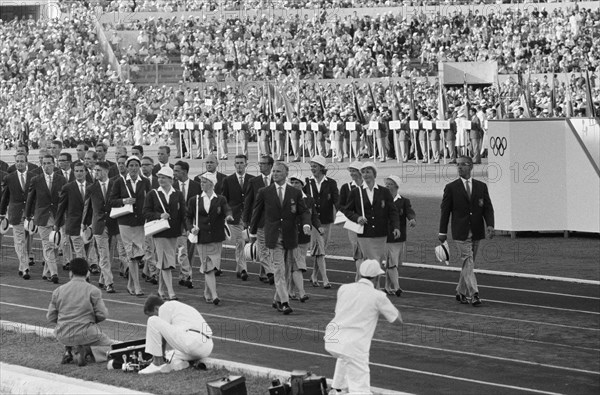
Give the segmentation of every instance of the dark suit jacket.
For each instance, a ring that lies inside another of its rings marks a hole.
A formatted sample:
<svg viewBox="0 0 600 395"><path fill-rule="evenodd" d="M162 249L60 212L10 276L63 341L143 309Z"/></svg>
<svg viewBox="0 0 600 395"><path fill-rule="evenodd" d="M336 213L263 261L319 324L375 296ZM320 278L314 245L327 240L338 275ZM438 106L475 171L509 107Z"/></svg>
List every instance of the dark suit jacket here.
<svg viewBox="0 0 600 395"><path fill-rule="evenodd" d="M4 162L5 161L0 160L0 171L8 173L8 163Z"/></svg>
<svg viewBox="0 0 600 395"><path fill-rule="evenodd" d="M27 170L28 172L32 171L36 169L41 169L40 167L32 163L28 162L27 165ZM11 173L16 171L16 166L13 164L9 166L7 170L8 173ZM35 175L36 175L40 173L36 173Z"/></svg>
<svg viewBox="0 0 600 395"><path fill-rule="evenodd" d="M240 183L238 174L235 173L226 177L223 182L223 195L226 199L233 212L234 221L232 224L239 225L241 220L246 197L250 181L254 177L246 173L244 177L243 187Z"/></svg>
<svg viewBox="0 0 600 395"><path fill-rule="evenodd" d="M153 189L157 189L159 186L158 182L158 178L154 175L151 175L151 177L147 177L142 175L142 177L147 178L151 183L152 190Z"/></svg>
<svg viewBox="0 0 600 395"><path fill-rule="evenodd" d="M321 227L321 223L319 219L319 216L314 207L314 199L308 196L303 198L305 204L310 214L311 222L312 227L317 229ZM306 244L310 242L312 236L304 234L303 225L300 220L297 221L298 233L298 244Z"/></svg>
<svg viewBox="0 0 600 395"><path fill-rule="evenodd" d="M441 207L441 216L440 220L439 233L446 234L450 217L451 216L452 239L463 241L467 239L469 231L471 231L473 240L485 239L485 225L494 227L494 210L489 195L487 185L480 181L471 178L472 184L471 198L469 202L467 193L461 178L460 178L446 185L443 196Z"/></svg>
<svg viewBox="0 0 600 395"><path fill-rule="evenodd" d="M59 195L59 202L58 206L56 223L60 228L64 223L66 234L70 236L76 236L80 234L84 207L84 198L79 189L79 185L77 181L72 181L64 185ZM91 185L87 182L83 192Z"/></svg>
<svg viewBox="0 0 600 395"><path fill-rule="evenodd" d="M196 213L198 210L198 225L199 229L198 240L198 244L205 244L224 241L226 237L224 230L226 216L231 214L231 209L228 205L226 200L223 196L217 195L216 198L212 198L208 213L206 212L201 195L197 195L196 198L188 199L187 210L187 215L188 229L192 229L193 225L196 220Z"/></svg>
<svg viewBox="0 0 600 395"><path fill-rule="evenodd" d="M156 175L161 168L163 166L159 163L158 163L153 167L152 171L152 175L156 176ZM169 165L173 170L174 166L173 164L169 163Z"/></svg>
<svg viewBox="0 0 600 395"><path fill-rule="evenodd" d="M218 172L216 173L217 177L217 183L214 187L214 191L217 195L221 195L222 193L222 188L224 179L227 177L225 174ZM199 184L200 184L201 174L196 176L193 180Z"/></svg>
<svg viewBox="0 0 600 395"><path fill-rule="evenodd" d="M357 187L356 186L350 183L345 183L340 187L339 204L340 210L347 205L349 197L351 190L355 189Z"/></svg>
<svg viewBox="0 0 600 395"><path fill-rule="evenodd" d="M184 197L187 205L187 203L191 198L202 193L201 187L199 183L191 179L189 179L188 190L186 190L186 195L188 195ZM179 183L179 181L174 181L173 186L176 190L180 190Z"/></svg>
<svg viewBox="0 0 600 395"><path fill-rule="evenodd" d="M154 189L146 195L143 211L146 221L151 221L160 219L161 215L165 212L162 207L159 198L170 217L168 221L170 228L154 235L152 237L169 238L176 238L180 236L185 227L186 213L186 207L183 195L180 191L175 190L169 197L168 203L162 191Z"/></svg>
<svg viewBox="0 0 600 395"><path fill-rule="evenodd" d="M398 213L391 194L389 190L378 184L374 190L373 203L371 204L367 196L366 190L362 187L353 189L350 193L347 206L342 210L346 217L356 223L360 216L364 216L368 221L364 228L364 232L357 237L383 237L387 236L389 228L396 229L400 229ZM364 208L364 213L362 212L361 205L360 193L362 193Z"/></svg>
<svg viewBox="0 0 600 395"><path fill-rule="evenodd" d="M249 227L252 218L252 214L255 202L258 195L259 190L265 187L265 184L263 179L264 175L260 173L259 175L251 179L248 184L248 188L246 192L244 207L242 215L242 221ZM262 228L264 225L264 218L259 218L258 228ZM272 182L271 174L269 175L270 185Z"/></svg>
<svg viewBox="0 0 600 395"><path fill-rule="evenodd" d="M72 168L69 174L69 178L65 181L70 182L75 181L74 170L73 172ZM61 175L65 176L64 175L64 172L61 170L59 170Z"/></svg>
<svg viewBox="0 0 600 395"><path fill-rule="evenodd" d="M402 242L406 241L407 237L406 231L407 227L407 220L415 219L416 215L414 211L411 206L410 200L405 197L401 197L393 202L397 208L400 225L401 236L399 239L395 239L393 233L393 228L390 226L388 230L388 235L387 242L390 243L398 242Z"/></svg>
<svg viewBox="0 0 600 395"><path fill-rule="evenodd" d="M320 220L322 224L329 224L334 222L335 215L334 214L334 207L339 210L339 192L336 181L330 178L323 180L320 192L317 189L316 182L313 178L308 178L305 186L303 189L305 194L312 197L315 201L315 208L319 215Z"/></svg>
<svg viewBox="0 0 600 395"><path fill-rule="evenodd" d="M289 185L285 184L285 191L283 204L280 203L275 183L268 187L260 189L253 208L252 218L250 228L252 234L256 234L261 217L264 217L264 223L265 243L266 247L271 249L275 248L279 237L281 236L284 250L292 250L298 246L298 221L302 225L310 225L311 221L310 214L306 206L302 197L302 192Z"/></svg>
<svg viewBox="0 0 600 395"><path fill-rule="evenodd" d="M108 178L113 178L120 175L119 170L116 164L114 164L109 167Z"/></svg>
<svg viewBox="0 0 600 395"><path fill-rule="evenodd" d="M119 230L117 220L109 217L111 207L109 201L111 189L115 182L115 180L108 180L106 195L106 199L103 197L100 183L97 181L87 188L84 207L82 216L84 225L92 227L92 231L94 235L101 235L106 227L109 236L115 235L119 233Z"/></svg>
<svg viewBox="0 0 600 395"><path fill-rule="evenodd" d="M17 225L22 222L24 215L24 210L26 205L29 187L34 176L32 173L26 173L26 181L24 189L21 188L20 180L19 179L20 173L14 172L5 176L2 185L2 195L0 203L0 214L7 214L9 224L13 225Z"/></svg>
<svg viewBox="0 0 600 395"><path fill-rule="evenodd" d="M115 181L110 191L110 203L111 207L123 207L122 199L132 197L136 199L136 201L133 206L134 212L130 214L117 218L118 225L135 226L143 226L145 222L143 211L146 194L151 190L150 180L140 176L134 191L130 181L125 181L124 177L115 177L113 180Z"/></svg>
<svg viewBox="0 0 600 395"><path fill-rule="evenodd" d="M51 213L56 221L59 197L59 193L66 182L65 178L61 174L53 173L52 190L49 191L44 174L33 177L29 185L28 196L25 211L26 217L34 216L34 224L38 226L47 226Z"/></svg>

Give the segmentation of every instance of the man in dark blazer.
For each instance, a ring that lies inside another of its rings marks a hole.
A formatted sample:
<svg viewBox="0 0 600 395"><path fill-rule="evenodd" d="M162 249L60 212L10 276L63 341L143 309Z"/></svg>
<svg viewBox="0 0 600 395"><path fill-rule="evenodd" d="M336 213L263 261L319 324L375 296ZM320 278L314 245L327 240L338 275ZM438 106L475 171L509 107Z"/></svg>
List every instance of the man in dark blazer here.
<svg viewBox="0 0 600 395"><path fill-rule="evenodd" d="M217 171L218 165L218 160L215 154L208 154L205 159L205 165L206 171L216 175L217 179L217 183L214 187L214 192L218 195L222 195L222 188L224 179L228 176L222 173ZM200 184L201 173L194 178L193 180Z"/></svg>
<svg viewBox="0 0 600 395"><path fill-rule="evenodd" d="M2 193L0 203L0 218L7 216L9 224L13 226L13 239L15 251L19 262L19 273L26 281L30 278L28 257L30 257L30 236L25 232L24 225L24 214L29 186L33 175L27 172L26 154L17 154L15 158L16 171L2 176Z"/></svg>
<svg viewBox="0 0 600 395"><path fill-rule="evenodd" d="M43 253L46 265L43 274L43 279L47 279L56 284L59 282L57 271L56 248L49 240L49 236L57 219L57 213L59 196L59 192L66 183L65 178L60 174L54 173L54 157L48 154L43 157L42 163L43 173L33 178L29 186L28 196L25 211L26 218L33 218L34 224L38 226L38 232L41 238L42 242Z"/></svg>
<svg viewBox="0 0 600 395"><path fill-rule="evenodd" d="M298 236L297 223L301 223L305 234L311 234L311 217L303 199L302 192L285 182L289 171L287 164L278 161L273 167L273 182L269 187L263 188L259 191L253 210L250 228L251 234L256 235L260 218L264 216L264 224L265 244L269 251L270 257L274 267L274 276L276 291L273 306L286 315L292 312L289 302L288 288L285 276L286 266L290 266L294 251L298 246Z"/></svg>
<svg viewBox="0 0 600 395"><path fill-rule="evenodd" d="M99 257L100 275L99 284L104 284L107 293L115 293L111 264L109 241L110 237L118 236L119 232L117 221L109 216L111 208L109 201L109 192L116 181L108 179L108 173L111 166L105 161L99 162L95 165L96 179L97 181L86 189L85 202L82 217L82 230L91 225L93 235Z"/></svg>
<svg viewBox="0 0 600 395"><path fill-rule="evenodd" d="M313 228L313 233L311 236L312 248L311 255L315 257L315 260L311 277L311 282L313 286L318 286L317 275L320 272L325 290L331 288L326 271L326 264L325 259L326 249L331 232L331 227L335 218L335 211L339 209L339 191L335 180L326 176L327 171L326 167L326 159L320 155L316 155L311 160L310 165L310 169L313 176L307 179L303 190L306 195L312 197L315 203L315 209L319 215L319 219L321 223L322 231Z"/></svg>
<svg viewBox="0 0 600 395"><path fill-rule="evenodd" d="M122 207L127 204L133 205L133 212L116 218L119 225L119 232L127 255L129 271L128 292L132 295L140 297L144 295L140 287L139 274L139 267L145 254L145 240L144 227L145 219L143 215L143 208L146 194L151 190L150 180L140 176L140 167L141 163L140 159L134 156L130 156L127 161L126 165L128 170L128 174L126 178L117 178L110 191L110 201L111 207Z"/></svg>
<svg viewBox="0 0 600 395"><path fill-rule="evenodd" d="M456 291L456 300L462 304L468 304L469 297L473 306L478 306L482 304L479 296L477 282L474 271L474 263L480 240L486 237L492 238L494 234L494 211L486 184L480 181L472 179L471 174L474 161L469 157L458 157L457 164L459 178L445 186L441 207L441 213L438 238L442 243L446 241L448 225L451 216L452 237L457 243L462 263L462 269Z"/></svg>
<svg viewBox="0 0 600 395"><path fill-rule="evenodd" d="M144 155L141 159L141 172L142 176L148 179L151 183L152 189L156 189L159 187L158 182L158 178L152 172L154 165L154 160L150 157Z"/></svg>
<svg viewBox="0 0 600 395"><path fill-rule="evenodd" d="M178 261L180 265L179 285L186 286L193 289L192 276L192 271L191 264L193 261L196 249L194 244L189 242L187 238L187 232L184 233L178 237ZM189 178L189 164L184 161L177 161L174 166L174 179L173 188L182 192L184 200L187 203L192 198L203 193L200 184Z"/></svg>
<svg viewBox="0 0 600 395"><path fill-rule="evenodd" d="M97 156L96 162L102 161L106 161L110 167L108 177L112 178L118 175L119 171L116 163L105 158L108 152L108 146L100 142L96 144L95 149ZM95 176L94 171L95 165L88 170ZM126 150L124 154L126 157ZM121 147L118 147L117 149L117 150ZM117 159L119 155L118 154Z"/></svg>
<svg viewBox="0 0 600 395"><path fill-rule="evenodd" d="M244 206L242 214L243 227L249 227L251 220L255 201L260 189L272 184L271 173L274 162L273 158L268 155L263 155L258 162L259 166L260 174L249 181L246 193ZM272 285L274 282L273 274L274 270L269 258L267 249L265 245L264 228L264 218L260 218L258 223L257 240L257 255L261 266L259 272L259 281L268 282Z"/></svg>
<svg viewBox="0 0 600 395"><path fill-rule="evenodd" d="M73 170L72 162L72 158L71 154L64 152L60 152L58 159L58 165L60 172L67 181L67 182L71 182L75 180L75 176ZM84 169L84 178L85 176L85 167Z"/></svg>
<svg viewBox="0 0 600 395"><path fill-rule="evenodd" d="M8 163L7 163L2 160L0 160L0 172L7 173L8 173Z"/></svg>
<svg viewBox="0 0 600 395"><path fill-rule="evenodd" d="M169 163L170 151L170 147L168 146L161 146L158 148L158 152L157 154L158 158L158 162L154 167L152 170L152 174L156 176L156 175L161 168L165 166L168 166L172 168L171 169L175 168L173 164Z"/></svg>
<svg viewBox="0 0 600 395"><path fill-rule="evenodd" d="M232 210L234 221L229 224L231 229L231 241L235 246L236 270L237 276L244 281L248 279L246 258L244 252L245 242L243 236L244 227L242 217L246 195L247 189L248 191L250 180L254 177L246 173L247 163L247 157L243 153L235 156L234 162L235 172L223 180L223 194Z"/></svg>
<svg viewBox="0 0 600 395"><path fill-rule="evenodd" d="M15 156L21 154L25 155L26 159L26 171L31 171L39 167L36 164L29 162L27 158L29 154L29 147L23 144L21 144L17 146ZM9 173L16 171L16 164L11 164L6 171Z"/></svg>
<svg viewBox="0 0 600 395"><path fill-rule="evenodd" d="M64 185L59 195L59 200L56 221L53 229L58 232L64 225L62 242L63 252L66 262L70 262L73 257L73 250L76 258L86 258L85 245L81 236L81 229L82 217L84 206L85 191L91 184L86 182L85 164L79 162L73 169L75 180ZM90 272L95 273L99 273L97 265L90 267Z"/></svg>

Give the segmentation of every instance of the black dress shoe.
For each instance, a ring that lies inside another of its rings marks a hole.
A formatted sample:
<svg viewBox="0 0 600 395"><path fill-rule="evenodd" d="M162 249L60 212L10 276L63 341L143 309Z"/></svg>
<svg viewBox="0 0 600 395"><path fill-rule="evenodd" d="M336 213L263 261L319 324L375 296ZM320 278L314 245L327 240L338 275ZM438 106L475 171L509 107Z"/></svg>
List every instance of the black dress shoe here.
<svg viewBox="0 0 600 395"><path fill-rule="evenodd" d="M456 294L455 299L456 297L457 302L459 302L461 304L467 304L469 303L465 295L461 294Z"/></svg>
<svg viewBox="0 0 600 395"><path fill-rule="evenodd" d="M29 264L27 265L32 266L34 266L36 263L34 259L35 258L29 258Z"/></svg>
<svg viewBox="0 0 600 395"><path fill-rule="evenodd" d="M184 279L180 279L178 283L180 286L184 286L186 285L186 281Z"/></svg>
<svg viewBox="0 0 600 395"><path fill-rule="evenodd" d="M85 346L80 345L75 347L74 358L77 365L81 367L86 365L87 364Z"/></svg>
<svg viewBox="0 0 600 395"><path fill-rule="evenodd" d="M69 263L67 263L62 266L62 267L64 271L68 271L70 270L70 266Z"/></svg>
<svg viewBox="0 0 600 395"><path fill-rule="evenodd" d="M100 274L100 270L98 266L99 265L94 264L92 266L91 264L90 270L91 274L98 275L96 274Z"/></svg>
<svg viewBox="0 0 600 395"><path fill-rule="evenodd" d="M156 276L157 275L153 275L150 280L149 282L154 285L157 285L158 284L158 280Z"/></svg>
<svg viewBox="0 0 600 395"><path fill-rule="evenodd" d="M102 289L106 288L105 287L105 284L103 283L98 283L98 287Z"/></svg>
<svg viewBox="0 0 600 395"><path fill-rule="evenodd" d="M242 280L243 281L247 281L248 279L248 275L246 271L244 270L243 269L240 276Z"/></svg>
<svg viewBox="0 0 600 395"><path fill-rule="evenodd" d="M309 298L309 296L307 295L303 295L305 296L300 297L300 299L299 299L301 303L302 303L306 302Z"/></svg>
<svg viewBox="0 0 600 395"><path fill-rule="evenodd" d="M215 271L215 276L221 276L223 272L221 271L223 270L217 269Z"/></svg>
<svg viewBox="0 0 600 395"><path fill-rule="evenodd" d="M395 295L398 297L400 297L402 295L403 291L403 290L399 288L399 289L395 291Z"/></svg>
<svg viewBox="0 0 600 395"><path fill-rule="evenodd" d="M30 278L30 276L29 269L26 269L23 274L23 279L25 280L29 280Z"/></svg>
<svg viewBox="0 0 600 395"><path fill-rule="evenodd" d="M220 299L218 297L214 299L213 298L213 303L214 305L218 305L220 303Z"/></svg>
<svg viewBox="0 0 600 395"><path fill-rule="evenodd" d="M274 279L274 275L270 273L268 274L267 275L269 284L272 285L274 285L275 280Z"/></svg>
<svg viewBox="0 0 600 395"><path fill-rule="evenodd" d="M293 312L293 311L289 305L288 303L284 303L283 302L281 311L284 315L288 315Z"/></svg>
<svg viewBox="0 0 600 395"><path fill-rule="evenodd" d="M67 364L72 363L74 359L73 356L72 352L72 348L67 346L66 348L65 346L65 351L62 357L61 364Z"/></svg>
<svg viewBox="0 0 600 395"><path fill-rule="evenodd" d="M50 281L55 284L58 284L59 283L59 279L57 275L56 274L51 276Z"/></svg>
<svg viewBox="0 0 600 395"><path fill-rule="evenodd" d="M473 295L472 302L472 306L474 306L474 307L482 305L482 302L479 297L478 293L476 293Z"/></svg>
<svg viewBox="0 0 600 395"><path fill-rule="evenodd" d="M23 271L18 271L19 278L20 277L24 276L23 275Z"/></svg>
<svg viewBox="0 0 600 395"><path fill-rule="evenodd" d="M116 292L112 284L110 284L106 286L106 292L110 294L115 293L116 293Z"/></svg>
<svg viewBox="0 0 600 395"><path fill-rule="evenodd" d="M281 312L282 310L282 306L281 302L274 301L272 304L272 307L276 309Z"/></svg>
<svg viewBox="0 0 600 395"><path fill-rule="evenodd" d="M49 280L49 278L45 275L43 275L42 278L42 280Z"/></svg>

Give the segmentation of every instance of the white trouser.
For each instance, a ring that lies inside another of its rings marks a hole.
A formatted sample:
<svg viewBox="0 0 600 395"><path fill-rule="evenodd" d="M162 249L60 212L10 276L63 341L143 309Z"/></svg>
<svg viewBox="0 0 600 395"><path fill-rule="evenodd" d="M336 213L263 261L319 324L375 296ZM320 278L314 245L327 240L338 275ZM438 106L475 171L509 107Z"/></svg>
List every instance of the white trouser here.
<svg viewBox="0 0 600 395"><path fill-rule="evenodd" d="M171 348L175 350L174 358L187 361L196 360L207 357L211 354L214 345L213 340L200 333L189 331L185 328L175 326L157 316L150 316L147 322L146 340L145 351L154 356L163 356L163 350L162 343L164 339Z"/></svg>

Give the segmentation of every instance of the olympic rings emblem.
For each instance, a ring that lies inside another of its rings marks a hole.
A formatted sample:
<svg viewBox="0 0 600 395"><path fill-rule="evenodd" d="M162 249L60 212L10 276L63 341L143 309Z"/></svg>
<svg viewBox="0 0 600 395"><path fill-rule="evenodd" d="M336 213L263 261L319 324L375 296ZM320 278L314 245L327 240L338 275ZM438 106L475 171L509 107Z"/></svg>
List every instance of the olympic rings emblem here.
<svg viewBox="0 0 600 395"><path fill-rule="evenodd" d="M495 156L503 156L507 148L507 141L506 137L491 137L490 140L490 146Z"/></svg>

